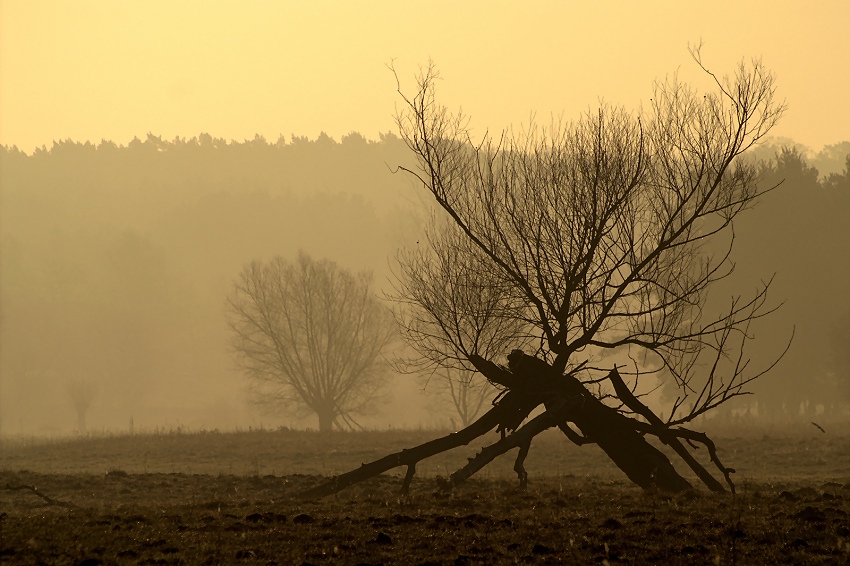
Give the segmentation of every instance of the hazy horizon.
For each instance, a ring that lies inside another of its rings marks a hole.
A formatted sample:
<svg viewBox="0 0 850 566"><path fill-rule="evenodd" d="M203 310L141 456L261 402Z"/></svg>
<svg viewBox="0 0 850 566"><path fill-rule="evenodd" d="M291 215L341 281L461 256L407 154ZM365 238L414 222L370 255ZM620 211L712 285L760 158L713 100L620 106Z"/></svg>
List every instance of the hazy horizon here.
<svg viewBox="0 0 850 566"><path fill-rule="evenodd" d="M433 59L444 79L439 86L443 102L452 109L462 108L471 116L474 135L524 126L532 115L544 123L552 116L570 120L602 100L634 110L650 99L653 81L677 72L686 80L701 79L687 52L688 43L704 42L704 61L720 74L732 72L737 62L759 56L777 76L780 96L788 100L788 112L772 135L791 138L814 151L848 138L850 120L850 6L839 0L808 5L788 2L716 2L707 7L660 1L635 4L542 2L519 9L509 4L400 3L383 1L354 5L325 2L305 3L103 2L19 2L0 0L0 143L28 152L57 140L128 142L149 132L170 139L206 133L230 140L297 135L314 138L322 131L336 140L355 130L370 140L395 129L392 116L398 101L395 79L386 65L395 64L404 89L418 68Z"/></svg>
<svg viewBox="0 0 850 566"><path fill-rule="evenodd" d="M773 165L777 184L789 179L741 222L740 239L747 289L778 270L777 286L790 300L768 332L770 340L784 344L791 327L803 319L796 342L811 349L794 357L764 398L793 413L799 372L822 373L840 337L850 318L843 292L850 280L850 240L843 231L850 208L844 172L850 145L850 8L845 1L804 4L724 1L700 7L671 2L538 3L520 8L511 3L377 2L356 5L333 2L110 2L99 0L24 2L0 0L0 385L0 432L67 432L75 424L70 388L81 383L98 389L89 414L89 430L182 425L198 428L312 423L309 413L264 416L248 403L244 380L231 355L223 304L244 263L276 256L292 259L299 250L337 262L346 269L374 271L376 291L387 291L393 257L401 247L418 245L431 201L409 175L392 173L396 166L416 167L415 157L399 136L393 116L401 101L390 65L395 66L403 93L413 91L417 71L432 60L443 79L436 84L439 103L468 114L473 138L554 119L569 123L603 102L637 113L648 106L654 82L675 75L698 90L716 87L689 55L688 44L703 41L703 62L720 75L733 74L739 61L762 57L789 109L755 156L771 159L786 145L797 145L807 158ZM413 427L448 421L452 412L421 393L422 384L407 374L393 377L397 398L364 422ZM805 399L815 407L850 398L850 389L829 376L820 396ZM115 152L104 139L127 149Z"/></svg>

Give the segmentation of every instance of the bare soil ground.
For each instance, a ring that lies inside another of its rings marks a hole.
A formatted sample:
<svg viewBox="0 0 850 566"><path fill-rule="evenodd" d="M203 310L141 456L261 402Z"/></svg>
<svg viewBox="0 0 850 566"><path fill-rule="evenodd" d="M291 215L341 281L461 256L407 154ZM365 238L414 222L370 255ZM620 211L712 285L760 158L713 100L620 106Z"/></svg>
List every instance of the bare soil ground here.
<svg viewBox="0 0 850 566"><path fill-rule="evenodd" d="M737 470L738 494L717 496L700 488L674 496L645 493L629 483L595 446L575 447L553 431L536 439L526 465L531 477L528 490L518 490L510 453L451 494L439 490L435 478L459 467L478 449L475 445L441 455L420 465L409 497L397 494L404 470L368 481L321 501L303 501L295 495L329 476L441 434L427 431L397 431L325 435L292 431L124 436L59 440L3 440L0 452L0 564L424 564L575 563L764 564L768 563L845 564L850 556L850 431L827 428L829 433L799 428L736 435L715 435L721 458ZM68 506L52 504L29 490L5 490L6 486L35 485L41 494Z"/></svg>

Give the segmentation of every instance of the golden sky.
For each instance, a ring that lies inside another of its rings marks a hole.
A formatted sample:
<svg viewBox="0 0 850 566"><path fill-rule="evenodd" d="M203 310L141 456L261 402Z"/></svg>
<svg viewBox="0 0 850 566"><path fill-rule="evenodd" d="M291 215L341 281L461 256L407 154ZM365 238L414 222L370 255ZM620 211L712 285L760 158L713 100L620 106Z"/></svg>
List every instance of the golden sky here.
<svg viewBox="0 0 850 566"><path fill-rule="evenodd" d="M532 113L546 123L553 114L570 119L602 100L635 108L651 96L652 81L678 69L682 78L700 80L686 48L689 42L704 41L704 60L719 73L731 72L742 57L760 56L777 75L780 95L788 100L789 111L773 135L786 136L813 148L850 139L850 3L846 0L788 1L543 1L539 2L473 1L380 1L0 0L0 143L28 151L57 139L127 142L135 136L192 137L202 132L240 141L260 133L270 140L293 134L314 138L322 130L337 139L353 130L375 140L379 133L394 130L395 80L386 66L392 59L407 85L418 67L432 58L444 78L438 89L443 103L469 113L475 133L525 124Z"/></svg>

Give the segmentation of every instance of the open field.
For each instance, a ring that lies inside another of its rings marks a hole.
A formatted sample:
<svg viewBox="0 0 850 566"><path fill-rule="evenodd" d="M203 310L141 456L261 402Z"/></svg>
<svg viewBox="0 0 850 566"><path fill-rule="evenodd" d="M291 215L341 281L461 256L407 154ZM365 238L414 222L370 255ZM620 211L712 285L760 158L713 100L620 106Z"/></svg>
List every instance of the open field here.
<svg viewBox="0 0 850 566"><path fill-rule="evenodd" d="M737 469L738 495L715 496L700 488L680 495L648 494L631 485L595 446L574 447L553 430L536 438L526 464L531 479L527 491L517 489L511 453L493 463L472 480L451 493L440 492L433 477L454 471L478 450L474 444L420 463L410 496L398 496L402 468L320 501L299 500L295 494L331 475L442 434L431 431L396 431L330 434L290 431L142 435L52 440L4 439L0 453L0 486L35 485L47 498L67 505L51 505L32 491L0 489L0 562L32 564L233 564L362 564L616 563L846 563L850 554L850 430L827 426L827 433L805 426L736 435L724 431L713 433L723 462Z"/></svg>

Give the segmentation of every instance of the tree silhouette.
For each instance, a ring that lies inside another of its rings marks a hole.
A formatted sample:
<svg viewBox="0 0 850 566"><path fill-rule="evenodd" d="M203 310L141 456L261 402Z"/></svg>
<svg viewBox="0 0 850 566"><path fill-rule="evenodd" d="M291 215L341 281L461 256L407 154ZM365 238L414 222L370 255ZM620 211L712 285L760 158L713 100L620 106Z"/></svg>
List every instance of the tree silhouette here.
<svg viewBox="0 0 850 566"><path fill-rule="evenodd" d="M87 413L95 397L97 389L95 384L91 380L80 379L68 383L67 390L73 404L77 418L76 431L80 434L85 434L87 431Z"/></svg>
<svg viewBox="0 0 850 566"><path fill-rule="evenodd" d="M380 353L396 336L390 313L370 292L371 275L367 273L352 274L329 260L315 261L302 252L293 264L279 257L267 262L253 262L244 268L228 301L228 321L233 333L233 346L242 368L255 387L255 398L263 404L305 406L318 416L319 431L329 431L333 428L352 428L357 425L353 415L363 410L376 400L385 367Z"/></svg>
<svg viewBox="0 0 850 566"><path fill-rule="evenodd" d="M751 322L771 312L766 302L769 282L747 298L731 297L724 312L716 316L703 310L710 288L729 274L733 220L764 192L757 183L758 167L740 157L773 128L785 108L774 100L774 79L759 61L740 65L733 78L718 78L703 65L698 48L691 52L697 64L715 81L716 90L702 95L673 79L657 84L649 111L639 116L607 106L575 122L472 142L465 117L438 105L433 89L437 75L431 66L420 75L416 95L405 99L397 125L420 165L412 173L444 213L427 234L426 244L401 256L398 315L406 342L421 355L412 364L476 369L504 391L490 411L460 432L370 463L306 492L320 497L397 465L409 466L403 489L408 488L418 460L465 443L497 427L502 437L449 477L449 485L462 481L508 449L520 448L515 467L522 485L527 477L522 465L534 435L556 425L575 443L596 443L631 480L645 489L683 490L691 485L645 437L652 436L669 445L711 491L724 491L724 487L697 461L682 441L702 443L732 490L731 469L722 465L708 436L682 426L747 391L746 386L769 368L753 368L744 352ZM664 371L680 392L661 419L637 397L640 377ZM629 374L598 363L612 351L636 360ZM703 254L705 241L727 237L727 253ZM541 404L544 412L523 424Z"/></svg>

